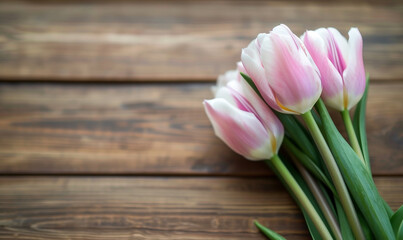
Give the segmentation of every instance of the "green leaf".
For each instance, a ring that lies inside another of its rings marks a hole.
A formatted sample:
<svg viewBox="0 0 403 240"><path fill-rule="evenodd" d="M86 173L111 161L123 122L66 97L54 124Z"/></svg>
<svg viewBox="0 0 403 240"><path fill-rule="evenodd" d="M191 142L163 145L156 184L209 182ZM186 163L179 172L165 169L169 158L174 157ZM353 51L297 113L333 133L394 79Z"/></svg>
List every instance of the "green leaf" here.
<svg viewBox="0 0 403 240"><path fill-rule="evenodd" d="M273 240L286 240L286 239L277 233L267 228L262 225L257 221L255 219L254 223L259 230L266 236L270 239Z"/></svg>
<svg viewBox="0 0 403 240"><path fill-rule="evenodd" d="M366 132L366 123L365 119L366 115L366 105L368 96L369 82L369 76L367 76L366 87L363 95L361 99L357 105L356 108L353 119L353 126L361 148L364 158L365 161L369 170L370 170L370 163L368 147Z"/></svg>
<svg viewBox="0 0 403 240"><path fill-rule="evenodd" d="M301 149L303 149L304 153L312 160L314 161L317 166L319 166L321 158L317 149L313 142L312 138L310 136L306 131L298 120L293 116L288 114L284 114L277 112L275 112L276 115L282 123L285 129L286 133L297 145Z"/></svg>
<svg viewBox="0 0 403 240"><path fill-rule="evenodd" d="M390 219L392 226L393 229L395 233L396 239L401 240L399 239L403 239L403 204L392 216Z"/></svg>
<svg viewBox="0 0 403 240"><path fill-rule="evenodd" d="M366 240L373 240L374 238L373 234L368 224L363 215L359 210L357 213L357 215L362 229Z"/></svg>
<svg viewBox="0 0 403 240"><path fill-rule="evenodd" d="M366 167L358 157L354 151L339 132L333 122L322 100L318 100L317 107L322 123L322 130L328 144L343 176L346 184L355 202L361 211L377 239L387 240L391 239L395 239L388 215L384 207L382 198L381 198L370 173L368 172Z"/></svg>
<svg viewBox="0 0 403 240"><path fill-rule="evenodd" d="M335 198L335 204L336 206L339 223L342 236L343 239L354 239L354 236L351 229L347 219L347 217L341 204L337 198Z"/></svg>
<svg viewBox="0 0 403 240"><path fill-rule="evenodd" d="M383 198L384 209L385 207L386 212L387 212L389 217L391 217L393 215L393 211L392 210L385 200Z"/></svg>
<svg viewBox="0 0 403 240"><path fill-rule="evenodd" d="M320 117L317 113L318 112L312 111L311 112L313 116L315 121L320 129L322 128L322 123Z"/></svg>
<svg viewBox="0 0 403 240"><path fill-rule="evenodd" d="M365 119L366 115L366 105L368 96L369 84L369 76L367 76L366 85L366 87L363 95L356 107L353 120L353 126L358 140L368 169L371 170L368 146L366 132L366 123ZM390 207L386 202L384 202L384 206L387 212L389 217L391 217L393 213L393 212Z"/></svg>
<svg viewBox="0 0 403 240"><path fill-rule="evenodd" d="M354 239L354 237L346 216L341 204L337 198L335 198L336 208L337 206L337 211L339 219L339 223L343 239ZM362 229L366 240L370 240L374 239L371 231L367 223L360 212L357 213L360 223Z"/></svg>

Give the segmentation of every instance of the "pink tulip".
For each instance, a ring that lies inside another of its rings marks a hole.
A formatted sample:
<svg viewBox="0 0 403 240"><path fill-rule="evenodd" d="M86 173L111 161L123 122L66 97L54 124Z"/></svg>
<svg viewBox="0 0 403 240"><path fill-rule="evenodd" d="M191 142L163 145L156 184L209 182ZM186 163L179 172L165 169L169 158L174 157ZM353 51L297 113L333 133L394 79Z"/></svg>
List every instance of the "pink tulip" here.
<svg viewBox="0 0 403 240"><path fill-rule="evenodd" d="M311 57L300 39L292 33L290 29L284 25L279 25L272 30L269 34L259 34L256 39L251 42L248 47L242 50L241 58L247 74L251 77L265 101L274 109L283 113L302 114L310 110L319 98L322 90L319 72Z"/></svg>
<svg viewBox="0 0 403 240"><path fill-rule="evenodd" d="M241 81L237 81L237 79L229 79L226 85L217 86L215 99L203 101L206 112L213 126L216 135L236 152L250 160L260 160L269 159L277 153L282 141L284 134L284 130L281 123L274 114L256 94L249 86L243 86ZM231 72L223 76L231 76ZM243 93L247 93L248 99L246 97Z"/></svg>
<svg viewBox="0 0 403 240"><path fill-rule="evenodd" d="M362 52L362 38L360 33L357 28L351 28L349 32L349 38L348 42L335 28L321 28L314 31L307 31L302 38L307 48L321 73L321 79L323 88L322 97L326 104L331 107L341 111L346 110L350 110L361 98L364 92L366 83Z"/></svg>

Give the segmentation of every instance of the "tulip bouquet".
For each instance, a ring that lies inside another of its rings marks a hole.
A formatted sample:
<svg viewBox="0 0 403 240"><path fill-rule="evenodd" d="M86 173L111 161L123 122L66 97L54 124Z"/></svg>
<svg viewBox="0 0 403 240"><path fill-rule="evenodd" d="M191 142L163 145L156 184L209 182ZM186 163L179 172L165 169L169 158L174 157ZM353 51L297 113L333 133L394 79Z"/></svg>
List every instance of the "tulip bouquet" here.
<svg viewBox="0 0 403 240"><path fill-rule="evenodd" d="M365 128L365 116L368 85L365 74L362 53L362 38L357 28L351 28L348 41L334 28L321 28L314 31L307 31L299 39L286 25L278 25L269 34L261 33L243 50L236 70L229 71L224 75L219 76L217 86L213 87L214 99L204 101L205 111L213 126L216 135L237 153L250 160L264 160L278 176L301 209L313 239L403 239L403 207L394 213L380 195L372 179ZM347 140L340 134L328 112L326 106L340 111L348 137ZM270 239L285 239L277 233L255 222L258 228ZM356 105L352 121L349 111Z"/></svg>

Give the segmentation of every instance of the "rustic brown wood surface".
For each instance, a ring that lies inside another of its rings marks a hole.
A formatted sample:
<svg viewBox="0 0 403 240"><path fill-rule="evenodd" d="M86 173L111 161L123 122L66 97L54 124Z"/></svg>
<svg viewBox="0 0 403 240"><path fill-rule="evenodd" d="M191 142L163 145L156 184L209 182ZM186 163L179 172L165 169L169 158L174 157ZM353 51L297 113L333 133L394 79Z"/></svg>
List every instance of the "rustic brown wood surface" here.
<svg viewBox="0 0 403 240"><path fill-rule="evenodd" d="M301 34L307 29L314 29L325 26L334 26L346 34L349 28L353 26L359 27L365 41L364 55L366 66L373 79L401 79L403 75L402 65L403 47L401 36L403 29L403 7L399 5L370 5L362 2L355 5L348 3L341 4L313 3L254 1L174 1L158 2L152 1L120 2L113 4L105 1L85 3L81 1L40 4L33 2L0 2L0 79L87 81L135 81L172 80L176 81L201 80L214 80L219 73L235 67L234 63L239 60L241 51L259 32L266 32L279 23L287 23L296 34Z"/></svg>
<svg viewBox="0 0 403 240"><path fill-rule="evenodd" d="M213 97L210 90L211 84L122 84L118 85L104 84L22 84L2 83L0 87L0 136L0 173L65 174L153 174L254 175L267 175L269 172L263 163L248 162L233 152L215 137L211 126L205 114L201 103L203 99ZM403 175L403 154L401 150L401 139L403 116L401 105L403 101L403 83L397 82L387 84L375 82L371 85L368 104L367 127L373 171L375 175ZM339 121L340 130L345 126ZM338 114L334 114L337 120L341 120Z"/></svg>
<svg viewBox="0 0 403 240"><path fill-rule="evenodd" d="M0 177L0 235L24 239L143 239L158 240L173 239L194 240L217 239L265 239L253 225L253 220L257 219L266 225L270 226L288 239L309 239L308 233L299 210L276 178L256 178L168 177L162 178L134 177ZM403 177L378 177L376 183L387 202L395 209L401 204L403 185L394 184L398 181L403 181Z"/></svg>
<svg viewBox="0 0 403 240"><path fill-rule="evenodd" d="M235 154L216 138L202 108L201 100L212 97L210 89L217 75L234 67L242 48L260 32L266 31L281 22L286 23L297 33L323 26L337 26L345 35L351 26L358 26L364 38L364 57L367 71L372 75L367 114L367 128L372 168L380 193L395 210L403 203L403 106L403 46L402 39L403 5L397 1L359 0L353 2L315 1L178 1L39 1L0 1L0 114L0 239L195 239L265 239L252 224L257 219L289 239L310 239L309 234L299 209L279 182L263 163L247 161ZM339 116L333 112L339 129L343 128Z"/></svg>

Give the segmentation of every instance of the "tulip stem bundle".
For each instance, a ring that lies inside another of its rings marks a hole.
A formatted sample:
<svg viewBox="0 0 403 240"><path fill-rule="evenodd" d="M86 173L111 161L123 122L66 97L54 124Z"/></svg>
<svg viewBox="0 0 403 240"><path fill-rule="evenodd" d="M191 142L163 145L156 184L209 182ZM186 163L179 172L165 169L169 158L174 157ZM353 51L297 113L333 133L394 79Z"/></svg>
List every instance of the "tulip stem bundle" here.
<svg viewBox="0 0 403 240"><path fill-rule="evenodd" d="M313 239L359 240L374 239L390 240L403 239L403 208L394 213L380 195L373 180L370 168L368 147L365 129L365 112L368 89L362 57L362 38L357 28L351 28L348 41L334 28L322 28L315 31L307 31L299 39L286 25L278 25L269 34L261 33L242 51L241 60L236 69L218 77L217 86L212 89L216 98L204 101L205 111L212 124L215 134L232 149L249 160L264 160L272 168L301 209ZM326 107L331 107L341 113L348 136L348 142L340 133ZM256 226L270 239L284 240L280 235L256 222ZM356 104L353 122L349 112ZM279 158L279 151L282 144L286 151L286 156L282 150ZM301 116L304 124L295 115Z"/></svg>
<svg viewBox="0 0 403 240"><path fill-rule="evenodd" d="M342 240L342 236L340 230L339 224L337 222L336 218L332 212L331 209L324 196L316 181L315 180L305 168L299 163L297 159L293 158L293 162L302 176L306 182L309 188L317 201L319 206L322 211L324 216L328 223L331 229L336 240Z"/></svg>
<svg viewBox="0 0 403 240"><path fill-rule="evenodd" d="M350 116L349 112L346 108L345 110L341 111L341 113L346 129L351 145L354 150L362 161L365 166L366 164L366 163L362 153L362 151L359 145L357 137L354 130L352 122Z"/></svg>
<svg viewBox="0 0 403 240"><path fill-rule="evenodd" d="M301 115L307 125L309 130L312 135L315 142L322 156L328 171L329 171L337 192L339 195L340 201L343 207L346 211L347 218L352 228L352 230L356 239L365 240L365 237L362 230L352 201L337 164L316 122L310 110L304 114Z"/></svg>
<svg viewBox="0 0 403 240"><path fill-rule="evenodd" d="M322 238L326 240L330 240L333 239L331 235L326 226L308 198L297 182L278 156L279 155L275 155L270 159L273 165L278 172L291 190L302 206L311 218L315 225L316 225L319 232Z"/></svg>

